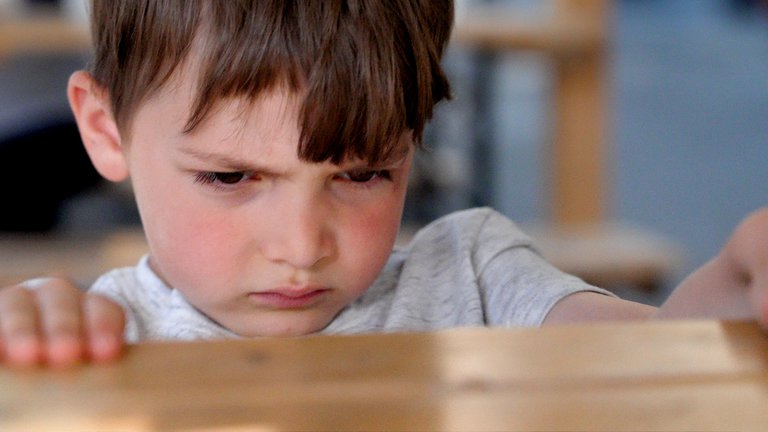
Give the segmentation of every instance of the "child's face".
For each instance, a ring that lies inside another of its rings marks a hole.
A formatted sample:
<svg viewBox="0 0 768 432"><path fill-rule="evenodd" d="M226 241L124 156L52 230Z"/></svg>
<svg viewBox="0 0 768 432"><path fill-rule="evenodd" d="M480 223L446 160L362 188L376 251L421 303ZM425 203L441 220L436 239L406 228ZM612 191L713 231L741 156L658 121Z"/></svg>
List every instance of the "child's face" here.
<svg viewBox="0 0 768 432"><path fill-rule="evenodd" d="M344 306L355 300L372 284L389 256L399 226L413 150L410 142L404 137L402 155L378 167L358 161L347 161L338 166L328 163L313 164L298 159L298 100L282 91L270 92L245 111L239 101L220 104L192 134L183 134L191 103L192 84L183 78L141 106L132 122L130 143L125 148L125 155L151 251L151 265L168 284L181 292L190 303L212 319L239 334L249 336L300 335L322 330Z"/></svg>

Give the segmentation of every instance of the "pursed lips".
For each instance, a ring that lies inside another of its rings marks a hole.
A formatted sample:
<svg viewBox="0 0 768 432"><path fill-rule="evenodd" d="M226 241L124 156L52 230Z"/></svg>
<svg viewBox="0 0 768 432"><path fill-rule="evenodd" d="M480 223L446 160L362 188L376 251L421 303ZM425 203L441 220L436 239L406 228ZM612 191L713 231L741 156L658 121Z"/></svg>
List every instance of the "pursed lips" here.
<svg viewBox="0 0 768 432"><path fill-rule="evenodd" d="M331 290L319 285L304 285L302 286L291 286L281 287L266 291L249 293L249 298L262 305L280 309L286 309L305 308L316 304L327 293Z"/></svg>

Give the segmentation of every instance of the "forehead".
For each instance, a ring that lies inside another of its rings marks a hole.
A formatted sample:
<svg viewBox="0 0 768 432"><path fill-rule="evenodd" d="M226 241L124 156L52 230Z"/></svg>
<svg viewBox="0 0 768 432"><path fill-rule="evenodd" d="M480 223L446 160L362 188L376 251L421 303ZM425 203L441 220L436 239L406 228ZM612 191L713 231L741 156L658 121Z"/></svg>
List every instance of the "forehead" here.
<svg viewBox="0 0 768 432"><path fill-rule="evenodd" d="M291 155L296 156L301 137L300 113L304 94L284 87L276 87L264 91L255 98L237 97L223 98L215 102L209 114L192 130L186 129L194 102L195 78L188 67L145 103L138 111L133 126L132 136L157 143L167 143L185 153L196 155L208 155L212 154L227 155L231 159L240 157L245 158L261 157L276 153L286 154L284 150L290 149ZM358 157L346 157L335 163L338 165L355 161L361 161L382 164L398 161L407 156L414 145L411 132L404 132L396 142L387 143L393 149L386 159L371 161Z"/></svg>
<svg viewBox="0 0 768 432"><path fill-rule="evenodd" d="M194 110L196 94L198 87L192 68L183 66L168 83L145 101L138 109L131 128L132 136L146 128L161 124L168 135L174 135L180 138L187 137L219 135L235 137L244 133L255 133L271 135L284 133L288 129L295 131L298 129L298 119L301 103L301 95L282 87L265 90L255 97L223 97L211 102L211 111L193 128L189 128L189 120Z"/></svg>
<svg viewBox="0 0 768 432"><path fill-rule="evenodd" d="M350 159L380 163L400 158L418 143L411 129L406 127L403 119L394 122L400 126L393 127L392 120L400 116L374 116L371 111L342 109L349 94L334 94L324 98L312 97L305 85L299 85L290 77L275 76L256 93L252 87L232 94L218 92L208 93L211 83L207 81L203 57L210 53L200 49L200 42L193 44L188 56L176 69L169 79L144 104L167 111L153 114L164 116L174 130L186 135L195 134L206 127L225 128L233 135L258 132L259 136L290 133L300 159L315 162L331 161L337 164ZM205 108L201 115L200 102L205 99Z"/></svg>

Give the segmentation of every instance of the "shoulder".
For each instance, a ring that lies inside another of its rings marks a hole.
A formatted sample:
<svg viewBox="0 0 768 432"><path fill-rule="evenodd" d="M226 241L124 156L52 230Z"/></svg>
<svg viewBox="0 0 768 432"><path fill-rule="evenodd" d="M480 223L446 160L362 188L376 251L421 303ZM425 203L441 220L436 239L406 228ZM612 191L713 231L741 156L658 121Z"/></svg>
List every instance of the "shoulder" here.
<svg viewBox="0 0 768 432"><path fill-rule="evenodd" d="M457 252L462 255L468 254L474 257L473 261L479 264L489 260L501 251L516 248L528 249L536 251L533 241L511 220L497 211L487 207L480 207L454 212L435 220L418 231L413 237L408 247L408 258L413 259L433 257L437 254L450 253L454 256Z"/></svg>
<svg viewBox="0 0 768 432"><path fill-rule="evenodd" d="M132 266L114 269L98 278L88 291L109 296L122 303L131 303L146 297L148 291L152 292L166 290L165 286L149 267L148 256L143 256L136 266Z"/></svg>
<svg viewBox="0 0 768 432"><path fill-rule="evenodd" d="M139 274L139 268L146 258L142 258L137 266L114 269L98 278L89 289L88 292L102 295L106 297L120 305L126 315L126 325L124 337L129 342L137 342L140 338L137 318L141 314L136 312L141 310L140 302L142 298L141 291L141 284Z"/></svg>
<svg viewBox="0 0 768 432"><path fill-rule="evenodd" d="M427 230L444 229L448 227L459 227L480 229L487 224L493 224L500 223L514 226L511 220L492 208L488 207L477 207L456 211L448 214L437 219L425 226L423 230Z"/></svg>
<svg viewBox="0 0 768 432"><path fill-rule="evenodd" d="M188 303L178 290L169 288L152 269L147 256L144 256L135 267L127 267L113 270L98 279L89 291L107 296L124 307L127 315L126 338L129 342L144 340L187 340L237 337L238 336L209 319Z"/></svg>
<svg viewBox="0 0 768 432"><path fill-rule="evenodd" d="M172 292L152 270L149 265L148 255L140 259L136 266L125 267L112 270L102 276L90 287L89 292L104 295L122 306L128 315L128 322L144 322L147 317L163 315L164 307L170 302Z"/></svg>
<svg viewBox="0 0 768 432"><path fill-rule="evenodd" d="M479 207L454 212L439 218L425 226L417 232L413 239L415 241L445 237L465 238L469 239L482 238L502 233L508 238L513 238L522 245L531 245L531 239L521 231L514 222L494 209L487 207Z"/></svg>
<svg viewBox="0 0 768 432"><path fill-rule="evenodd" d="M133 288L140 285L137 273L137 265L130 267L124 267L111 270L98 278L90 287L89 292L101 294L110 297L121 297L125 294L134 291Z"/></svg>

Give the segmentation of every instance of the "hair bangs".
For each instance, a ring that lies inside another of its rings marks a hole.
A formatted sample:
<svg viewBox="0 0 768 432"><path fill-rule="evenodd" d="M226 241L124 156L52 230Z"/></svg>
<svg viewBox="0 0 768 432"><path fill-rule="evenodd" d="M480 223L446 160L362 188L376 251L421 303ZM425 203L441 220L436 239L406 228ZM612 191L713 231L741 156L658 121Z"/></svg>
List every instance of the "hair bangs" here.
<svg viewBox="0 0 768 432"><path fill-rule="evenodd" d="M403 134L410 132L416 142L420 142L424 126L432 115L432 107L436 102L449 96L448 84L439 64L443 48L421 34L430 23L428 17L420 16L410 1L401 1L398 8L388 2L327 0L303 2L274 0L251 2L214 2L204 25L203 63L198 94L187 127L191 131L203 120L217 100L239 96L254 101L266 90L278 87L301 95L299 158L314 162L330 161L336 163L351 158L378 162L386 160L399 150ZM232 3L248 3L241 8L233 7Z"/></svg>
<svg viewBox="0 0 768 432"><path fill-rule="evenodd" d="M113 33L94 28L102 58L97 58L94 69L97 80L109 89L118 125L127 125L138 105L151 91L162 87L183 66L196 76L197 87L186 128L189 133L202 123L217 103L225 99L240 98L254 102L267 90L278 89L297 94L301 99L298 128L302 131L297 156L306 161L339 163L347 159L358 159L376 162L386 161L400 151L403 135L409 133L418 145L436 103L450 96L450 88L439 63L452 27L453 8L451 0L238 0L216 1L189 0L95 2L101 8L133 9L118 13L94 10L94 15L123 17ZM112 75L99 75L104 69Z"/></svg>
<svg viewBox="0 0 768 432"><path fill-rule="evenodd" d="M183 7L186 0L159 2L110 2L94 1L92 7L91 32L96 49L90 68L91 73L97 83L108 92L113 116L122 133L127 136L132 118L138 106L151 94L165 85L187 56L199 24L199 15L194 8ZM196 3L197 0L191 0L187 4Z"/></svg>

